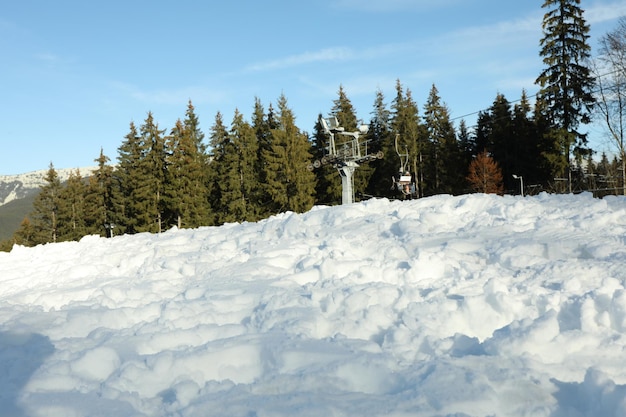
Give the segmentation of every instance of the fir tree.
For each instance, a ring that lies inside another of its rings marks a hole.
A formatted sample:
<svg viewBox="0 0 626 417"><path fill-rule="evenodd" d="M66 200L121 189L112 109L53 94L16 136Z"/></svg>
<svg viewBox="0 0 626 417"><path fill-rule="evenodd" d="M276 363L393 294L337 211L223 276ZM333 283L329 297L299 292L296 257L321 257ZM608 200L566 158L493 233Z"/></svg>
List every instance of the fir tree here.
<svg viewBox="0 0 626 417"><path fill-rule="evenodd" d="M211 211L214 214L209 224L220 224L220 218L224 215L226 208L222 206L222 192L223 186L220 184L226 179L229 174L225 168L227 161L225 160L230 144L230 137L227 129L223 122L222 114L218 112L215 117L215 121L211 128L210 139L209 143L210 149L210 162L207 169L209 187L208 188Z"/></svg>
<svg viewBox="0 0 626 417"><path fill-rule="evenodd" d="M140 230L139 218L140 214L143 209L137 202L139 198L139 193L142 183L145 179L142 172L139 167L145 154L135 123L131 122L129 133L125 136L124 140L118 149L118 165L114 172L114 179L118 192L114 194L115 215L114 222L117 226L120 233L127 233L131 234L136 233Z"/></svg>
<svg viewBox="0 0 626 417"><path fill-rule="evenodd" d="M540 53L545 67L535 82L541 87L539 95L541 102L545 107L544 111L550 124L550 132L545 138L553 143L553 152L549 157L554 175L569 178L569 190L571 193L571 153L578 161L591 151L587 147L587 135L579 131L579 125L590 123L590 112L595 100L592 93L594 89L595 81L586 65L590 55L590 46L588 45L589 27L583 16L583 11L580 6L580 0L545 0L542 7L548 10L544 16L542 24L544 35L540 42Z"/></svg>
<svg viewBox="0 0 626 417"><path fill-rule="evenodd" d="M465 168L461 166L461 155L453 125L450 119L449 111L446 105L442 102L436 87L433 83L424 108L424 125L428 133L431 151L429 158L431 171L434 175L434 192L439 193L458 194L463 189Z"/></svg>
<svg viewBox="0 0 626 417"><path fill-rule="evenodd" d="M316 203L326 205L335 205L341 203L342 193L342 188L341 179L336 168L331 164L323 164L314 171L316 176ZM315 124L313 132L312 154L313 160L323 161L328 156L329 150L329 143L330 139L324 131L319 119L322 115L320 114Z"/></svg>
<svg viewBox="0 0 626 417"><path fill-rule="evenodd" d="M385 103L385 98L382 90L377 90L372 113L369 125L368 139L370 139L373 146L372 152L383 151L384 159L376 160L370 163L374 170L368 188L369 193L375 196L393 197L395 194L392 190L392 177L398 174L398 163L394 145L394 136L391 130L391 113Z"/></svg>
<svg viewBox="0 0 626 417"><path fill-rule="evenodd" d="M87 188L79 170L71 172L67 182L59 194L58 215L58 232L57 241L63 241L78 240L87 234L85 215L85 197L87 193Z"/></svg>
<svg viewBox="0 0 626 417"><path fill-rule="evenodd" d="M179 228L187 227L194 228L208 223L208 196L206 178L206 157L202 150L204 145L197 139L199 130L197 125L197 121L184 123L179 118L170 134L166 139L165 145L167 150L167 166L165 180L163 187L163 199L166 224L175 225Z"/></svg>
<svg viewBox="0 0 626 417"><path fill-rule="evenodd" d="M408 154L407 166L401 166L402 162L396 155L395 159L398 167L402 170L410 171L417 186L417 190L418 196L424 196L427 179L424 172L423 157L426 150L426 142L423 129L419 122L418 106L413 99L411 91L408 88L405 93L402 85L398 79L396 85L396 96L393 101L391 107L393 112L391 121L392 131L397 141L398 147L397 151L401 154Z"/></svg>
<svg viewBox="0 0 626 417"><path fill-rule="evenodd" d="M44 178L45 182L33 203L33 211L30 216L34 232L32 241L34 245L43 243L56 242L59 236L59 230L58 215L62 186L57 173L52 163L51 163L47 172Z"/></svg>
<svg viewBox="0 0 626 417"><path fill-rule="evenodd" d="M258 143L255 133L251 125L243 119L243 115L236 109L229 134L229 138L224 156L220 162L224 175L219 184L221 197L220 205L223 209L220 223L229 222L253 221L258 219L258 208L254 203L253 196L259 185L258 176L256 172Z"/></svg>
<svg viewBox="0 0 626 417"><path fill-rule="evenodd" d="M498 163L503 175L505 189L510 189L514 186L512 174L519 174L519 172L515 172L515 159L517 156L514 151L516 139L513 135L513 116L510 103L502 93L497 95L490 109L490 121L491 125L489 131L489 146L488 151L491 157Z"/></svg>
<svg viewBox="0 0 626 417"><path fill-rule="evenodd" d="M13 234L11 246L14 244L30 247L30 246L34 246L37 242L36 237L36 232L35 228L32 224L28 217L25 217L20 224L19 229Z"/></svg>
<svg viewBox="0 0 626 417"><path fill-rule="evenodd" d="M114 195L115 191L113 169L108 163L110 160L101 149L99 157L94 161L98 163L98 168L94 170L89 178L85 200L86 230L87 234L99 234L102 236L111 236L111 229L116 227L114 220L114 203L115 199Z"/></svg>
<svg viewBox="0 0 626 417"><path fill-rule="evenodd" d="M265 152L264 158L266 165L264 166L266 183L264 185L272 201L273 212L282 212L286 211L303 212L308 210L314 205L315 179L314 174L308 170L307 166L311 163L311 146L308 140L308 136L300 131L295 124L295 118L292 111L288 106L286 97L282 94L277 101L278 115L278 127L271 130L272 139L269 152Z"/></svg>

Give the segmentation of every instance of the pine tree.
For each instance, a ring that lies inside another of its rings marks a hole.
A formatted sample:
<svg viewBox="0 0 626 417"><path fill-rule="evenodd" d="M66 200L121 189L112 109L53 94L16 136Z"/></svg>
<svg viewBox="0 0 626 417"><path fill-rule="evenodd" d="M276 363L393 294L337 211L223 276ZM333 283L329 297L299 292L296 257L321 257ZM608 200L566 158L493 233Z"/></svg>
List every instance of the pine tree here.
<svg viewBox="0 0 626 417"><path fill-rule="evenodd" d="M472 189L477 192L484 193L493 193L501 195L503 194L502 173L497 163L490 157L486 151L483 151L474 159L470 165L469 172L467 179Z"/></svg>
<svg viewBox="0 0 626 417"><path fill-rule="evenodd" d="M323 164L313 172L316 174L316 203L324 205L335 205L341 203L342 195L342 186L341 179L336 168L331 164ZM315 124L313 132L312 155L313 160L323 161L327 156L329 152L329 143L330 139L324 131L319 119L322 115L320 114Z"/></svg>
<svg viewBox="0 0 626 417"><path fill-rule="evenodd" d="M521 175L528 184L541 184L546 183L550 173L545 170L546 164L540 151L539 136L537 125L531 117L532 109L525 90L524 89L520 101L513 108L512 131L512 159L511 174Z"/></svg>
<svg viewBox="0 0 626 417"><path fill-rule="evenodd" d="M71 172L67 182L62 188L59 197L58 212L57 216L58 220L58 232L57 241L65 241L78 240L87 234L85 215L85 197L87 193L87 188L79 169Z"/></svg>
<svg viewBox="0 0 626 417"><path fill-rule="evenodd" d="M231 222L254 221L258 219L258 208L254 203L255 192L259 186L258 174L256 170L258 144L254 130L250 124L244 120L243 115L236 109L234 115L224 156L220 162L224 175L219 184L221 197L220 204L223 210L219 223Z"/></svg>
<svg viewBox="0 0 626 417"><path fill-rule="evenodd" d="M116 226L114 222L114 209L115 193L113 168L108 163L110 160L101 149L99 157L94 161L98 163L98 168L92 172L88 182L85 200L86 234L98 234L102 236L112 236L112 231Z"/></svg>
<svg viewBox="0 0 626 417"><path fill-rule="evenodd" d="M408 154L407 166L401 166L402 162L396 154L395 160L399 169L411 172L417 186L417 192L418 196L426 196L427 178L425 174L423 159L426 152L426 146L425 131L419 122L418 106L413 99L411 91L408 88L405 93L402 85L398 79L396 85L396 96L391 104L392 112L391 124L395 142L396 137L398 146L397 151L402 154Z"/></svg>
<svg viewBox="0 0 626 417"><path fill-rule="evenodd" d="M490 145L488 149L489 154L498 164L502 172L505 190L512 189L514 185L512 174L520 174L514 170L516 155L514 151L515 144L517 139L513 135L513 117L511 105L504 95L499 93L496 97L490 109L490 118L489 141Z"/></svg>
<svg viewBox="0 0 626 417"><path fill-rule="evenodd" d="M222 115L219 111L215 116L215 120L210 130L210 162L207 169L208 181L208 188L210 207L213 214L210 224L221 224L220 218L224 215L226 208L222 206L222 193L223 185L220 184L227 179L229 174L224 167L227 165L226 156L229 151L230 143L230 137L227 129L224 124Z"/></svg>
<svg viewBox="0 0 626 417"><path fill-rule="evenodd" d="M377 90L369 126L368 138L373 145L372 152L382 151L385 158L376 160L370 163L374 171L371 177L367 192L378 197L394 197L392 176L397 175L399 165L394 145L394 135L391 129L391 113L385 103L385 98L382 90Z"/></svg>
<svg viewBox="0 0 626 417"><path fill-rule="evenodd" d="M131 234L136 233L140 230L139 215L142 209L136 202L139 198L139 191L145 178L139 168L142 160L145 156L145 151L142 146L137 128L133 122L130 122L130 132L125 136L124 140L118 149L118 165L114 172L115 187L119 190L114 195L115 216L114 221L118 229L118 233L126 233Z"/></svg>
<svg viewBox="0 0 626 417"><path fill-rule="evenodd" d="M33 203L33 211L30 216L34 232L32 241L34 245L52 242L57 242L59 235L59 230L58 215L62 186L57 173L52 163L51 163L44 179L46 183L41 188L39 193Z"/></svg>
<svg viewBox="0 0 626 417"><path fill-rule="evenodd" d="M25 217L21 223L18 229L14 234L12 238L12 242L11 246L14 244L30 247L36 245L36 231L34 227L28 217Z"/></svg>
<svg viewBox="0 0 626 417"><path fill-rule="evenodd" d="M583 16L583 11L580 6L580 0L545 0L542 7L548 10L544 16L542 24L544 35L540 42L540 54L546 67L535 81L541 88L539 95L541 101L545 106L544 110L551 129L545 139L553 143L553 154L549 157L554 175L569 178L569 192L571 192L571 153L578 161L591 151L587 147L587 135L579 131L579 125L590 123L590 112L595 100L592 93L594 89L595 82L586 63L590 57L589 34L589 27Z"/></svg>
<svg viewBox="0 0 626 417"><path fill-rule="evenodd" d="M434 175L434 191L438 193L459 194L464 187L465 167L460 166L461 162L461 155L459 146L456 140L456 135L447 106L442 102L437 89L433 83L424 108L424 125L428 133L431 152L429 156L430 170Z"/></svg>
<svg viewBox="0 0 626 417"><path fill-rule="evenodd" d="M277 119L278 127L271 130L271 141L270 150L264 154L265 167L264 165L266 183L264 185L272 200L271 205L275 213L287 211L302 212L309 210L314 205L315 181L315 175L306 168L311 162L311 145L306 134L301 132L295 124L295 118L292 111L288 106L286 97L282 94L277 101L278 115Z"/></svg>
<svg viewBox="0 0 626 417"><path fill-rule="evenodd" d="M474 153L473 140L466 123L464 119L460 119L459 126L457 135L457 139L461 155L460 157L461 159L460 166L463 170L463 173L467 174L469 171L469 167L472 160L475 154ZM467 187L465 187L463 192L467 192Z"/></svg>
<svg viewBox="0 0 626 417"><path fill-rule="evenodd" d="M206 177L206 157L202 150L204 146L197 139L199 129L196 122L184 122L178 119L170 134L166 139L165 144L167 152L165 181L163 187L164 218L167 225L175 225L179 228L187 227L194 228L208 223L208 197Z"/></svg>

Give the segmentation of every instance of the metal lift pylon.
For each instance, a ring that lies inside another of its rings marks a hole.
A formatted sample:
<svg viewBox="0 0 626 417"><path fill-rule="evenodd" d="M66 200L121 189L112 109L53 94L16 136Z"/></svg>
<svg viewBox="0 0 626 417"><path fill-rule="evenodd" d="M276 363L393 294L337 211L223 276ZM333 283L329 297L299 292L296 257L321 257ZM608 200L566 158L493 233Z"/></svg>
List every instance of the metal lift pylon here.
<svg viewBox="0 0 626 417"><path fill-rule="evenodd" d="M342 183L342 204L350 204L354 202L354 171L363 163L383 158L383 152L380 151L374 154L369 154L367 147L368 142L359 138L366 135L369 129L368 125L360 125L357 131L351 132L346 132L344 128L340 126L336 117L324 118L320 116L320 122L325 134L329 136L329 144L327 148L327 154L323 157L321 161L317 160L310 166L310 169L318 168L323 165L330 164L337 169L341 177Z"/></svg>

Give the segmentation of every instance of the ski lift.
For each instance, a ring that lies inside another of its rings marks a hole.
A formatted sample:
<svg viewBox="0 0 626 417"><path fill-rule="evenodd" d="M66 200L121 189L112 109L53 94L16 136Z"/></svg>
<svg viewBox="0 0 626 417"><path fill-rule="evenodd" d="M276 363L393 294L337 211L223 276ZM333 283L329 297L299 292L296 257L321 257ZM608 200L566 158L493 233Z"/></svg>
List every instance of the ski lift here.
<svg viewBox="0 0 626 417"><path fill-rule="evenodd" d="M392 178L393 183L392 188L402 193L405 199L415 197L417 196L416 185L412 178L413 178L408 168L409 156L407 147L405 144L405 153L400 153L398 142L399 135L396 135L395 140L395 148L400 160L400 167L397 175Z"/></svg>

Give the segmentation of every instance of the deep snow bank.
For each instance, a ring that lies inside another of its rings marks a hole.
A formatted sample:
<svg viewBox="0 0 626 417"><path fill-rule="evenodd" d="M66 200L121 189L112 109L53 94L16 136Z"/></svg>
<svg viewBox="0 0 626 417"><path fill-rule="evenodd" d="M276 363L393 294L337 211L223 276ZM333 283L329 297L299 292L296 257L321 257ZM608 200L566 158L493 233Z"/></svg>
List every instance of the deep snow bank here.
<svg viewBox="0 0 626 417"><path fill-rule="evenodd" d="M626 416L626 369L624 365L626 321L626 200L620 197L597 200L589 196L542 196L528 198L475 195L457 197L441 196L409 202L378 200L333 208L319 207L301 215L286 213L261 222L102 239L88 236L80 242L54 244L0 253L0 407L17 416L334 416Z"/></svg>

